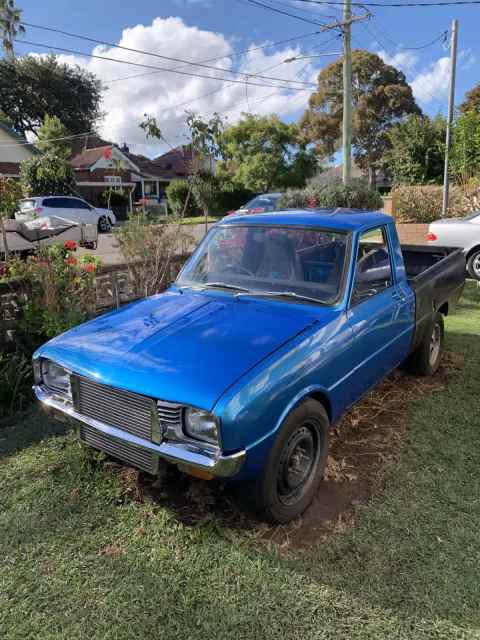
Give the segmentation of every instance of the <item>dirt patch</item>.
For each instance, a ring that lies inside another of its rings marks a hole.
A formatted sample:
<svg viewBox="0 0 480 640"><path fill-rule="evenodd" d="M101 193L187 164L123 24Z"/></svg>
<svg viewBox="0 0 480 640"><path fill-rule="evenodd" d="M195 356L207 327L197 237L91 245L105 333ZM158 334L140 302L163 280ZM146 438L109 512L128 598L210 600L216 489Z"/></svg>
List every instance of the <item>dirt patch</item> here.
<svg viewBox="0 0 480 640"><path fill-rule="evenodd" d="M220 483L200 481L180 473L174 467L165 467L164 476L155 481L141 474L126 476L126 499L151 500L170 509L183 524L194 526L216 521L229 536L241 535L271 543L282 548L304 549L316 546L333 534L349 529L354 523L354 507L368 502L376 488L380 486L385 470L397 457L401 449L408 421L410 403L424 396L440 391L447 385L449 377L462 365L452 353L446 357L439 373L433 378L418 378L396 371L352 409L333 430L330 454L324 479L312 504L302 517L287 525L270 526L260 522L240 511Z"/></svg>

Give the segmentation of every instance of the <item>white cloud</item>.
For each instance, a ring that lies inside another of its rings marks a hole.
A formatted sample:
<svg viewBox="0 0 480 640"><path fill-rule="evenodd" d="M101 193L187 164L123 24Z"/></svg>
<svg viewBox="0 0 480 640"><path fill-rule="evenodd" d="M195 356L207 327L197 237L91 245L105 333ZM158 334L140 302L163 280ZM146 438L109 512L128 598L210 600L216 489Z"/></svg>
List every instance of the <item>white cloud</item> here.
<svg viewBox="0 0 480 640"><path fill-rule="evenodd" d="M417 75L410 84L411 84L415 98L421 102L428 103L446 95L448 91L450 75L450 62L449 57L443 57L438 59Z"/></svg>
<svg viewBox="0 0 480 640"><path fill-rule="evenodd" d="M418 56L410 51L402 51L395 54L393 56L384 50L382 50L377 52L377 53L385 63L398 69L407 74L413 71L418 62Z"/></svg>
<svg viewBox="0 0 480 640"><path fill-rule="evenodd" d="M205 79L166 72L151 73L147 70L104 60L60 55L61 60L69 64L79 64L95 74L110 88L104 92L103 109L107 115L98 128L102 136L117 143L126 141L138 152L145 153L154 151L138 125L145 113L155 116L166 139L176 145L185 140L185 109L193 110L206 118L216 111L228 117L228 122L235 122L245 110L265 114L275 113L283 117L294 114L306 106L312 87L303 92L291 92L276 88L223 83L210 78L215 74L226 78L229 74L154 58L150 56L102 46L93 48L93 54L159 67L177 69L209 76ZM118 45L176 58L203 61L232 53L231 45L222 34L188 26L178 17L157 18L148 26L138 25L124 30ZM250 52L234 59L226 58L208 64L228 69L237 69L247 73L262 72L267 75L293 80L315 82L318 71L314 69L312 62L305 61L282 64L285 59L301 54L300 48L289 47L269 55L264 49ZM270 81L252 78L251 82L274 84ZM124 77L130 79L107 84L112 80ZM263 43L252 43L252 47Z"/></svg>

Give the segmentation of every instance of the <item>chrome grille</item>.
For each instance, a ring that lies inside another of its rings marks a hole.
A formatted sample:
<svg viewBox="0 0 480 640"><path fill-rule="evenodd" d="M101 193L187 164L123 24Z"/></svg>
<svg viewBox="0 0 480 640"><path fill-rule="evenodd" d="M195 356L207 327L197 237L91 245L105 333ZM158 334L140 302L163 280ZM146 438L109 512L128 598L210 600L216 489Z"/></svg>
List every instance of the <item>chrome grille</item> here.
<svg viewBox="0 0 480 640"><path fill-rule="evenodd" d="M151 452L128 442L122 441L98 431L86 425L82 425L80 429L80 439L90 446L108 454L124 462L149 473L155 475L157 468L157 463L156 456Z"/></svg>
<svg viewBox="0 0 480 640"><path fill-rule="evenodd" d="M157 414L162 434L168 439L172 437L177 438L182 436L182 405L161 401L157 401Z"/></svg>
<svg viewBox="0 0 480 640"><path fill-rule="evenodd" d="M155 407L154 401L150 398L134 393L100 384L84 377L76 376L74 379L75 393L74 393L76 409L80 414L99 421L107 425L121 429L128 433L150 441L152 437L152 418Z"/></svg>

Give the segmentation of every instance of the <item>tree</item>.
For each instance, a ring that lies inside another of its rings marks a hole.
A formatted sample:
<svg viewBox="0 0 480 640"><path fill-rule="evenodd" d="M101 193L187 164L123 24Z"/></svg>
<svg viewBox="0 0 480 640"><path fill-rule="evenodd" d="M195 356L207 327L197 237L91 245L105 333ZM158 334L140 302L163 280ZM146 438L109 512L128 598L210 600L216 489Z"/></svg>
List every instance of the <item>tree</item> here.
<svg viewBox="0 0 480 640"><path fill-rule="evenodd" d="M10 178L0 178L0 225L4 248L5 260L7 260L9 252L7 237L4 221L12 217L16 211L18 206L18 202L21 197L21 191L18 182Z"/></svg>
<svg viewBox="0 0 480 640"><path fill-rule="evenodd" d="M0 32L2 39L2 46L8 58L14 58L13 40L17 35L25 33L25 29L21 22L21 15L22 11L16 8L14 0L0 0Z"/></svg>
<svg viewBox="0 0 480 640"><path fill-rule="evenodd" d="M385 62L376 54L361 50L357 50L352 52L352 137L353 153L356 163L363 169L368 171L370 185L375 186L375 174L384 153L391 145L387 134L390 128L409 114L422 114L414 99L411 87L407 82L404 74ZM323 69L318 76L318 89L310 96L309 106L301 121L301 127L307 139L315 143L321 155L332 155L341 145L343 109L343 60L339 59Z"/></svg>
<svg viewBox="0 0 480 640"><path fill-rule="evenodd" d="M466 93L464 100L459 107L459 111L463 114L470 112L475 112L480 113L480 83Z"/></svg>
<svg viewBox="0 0 480 640"><path fill-rule="evenodd" d="M53 151L50 151L40 156L35 157L22 163L20 171L20 179L23 192L27 196L62 195L70 195L75 193L75 180L72 168L63 157L56 155Z"/></svg>
<svg viewBox="0 0 480 640"><path fill-rule="evenodd" d="M304 185L306 180L314 174L317 168L317 160L315 152L306 146L297 125L284 123L276 116L257 116L250 114L243 114L242 120L226 129L222 136L222 148L224 160L219 163L218 172L220 176L229 176L234 183L254 192L263 192L271 190Z"/></svg>
<svg viewBox="0 0 480 640"><path fill-rule="evenodd" d="M445 146L446 122L442 115L432 119L426 116L411 115L401 122L393 126L387 133L390 148L386 153L383 159L383 168L392 176L395 183L414 184L426 184L441 183L443 178Z"/></svg>
<svg viewBox="0 0 480 640"><path fill-rule="evenodd" d="M450 173L456 180L465 184L473 177L480 175L480 112L470 111L456 118L453 126L452 145L450 153Z"/></svg>
<svg viewBox="0 0 480 640"><path fill-rule="evenodd" d="M17 59L0 59L0 110L19 134L36 133L44 121L46 115L57 116L67 130L73 134L91 131L95 122L100 118L101 84L96 77L79 66L73 67L66 64L60 64L54 56L41 57L27 56Z"/></svg>
<svg viewBox="0 0 480 640"><path fill-rule="evenodd" d="M69 132L57 116L51 116L47 114L41 126L38 131L37 136L36 147L43 153L52 152L56 155L63 157L67 157L70 151L70 147L66 139L69 135Z"/></svg>

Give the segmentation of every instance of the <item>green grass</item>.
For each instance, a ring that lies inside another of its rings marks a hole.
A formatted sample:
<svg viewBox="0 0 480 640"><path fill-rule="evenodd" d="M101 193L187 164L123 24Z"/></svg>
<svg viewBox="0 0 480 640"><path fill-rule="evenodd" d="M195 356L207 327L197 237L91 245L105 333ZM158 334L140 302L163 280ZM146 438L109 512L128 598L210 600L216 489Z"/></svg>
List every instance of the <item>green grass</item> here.
<svg viewBox="0 0 480 640"><path fill-rule="evenodd" d="M196 639L367 639L480 638L480 293L470 284L458 313L447 319L448 346L464 364L447 386L415 402L410 408L410 426L397 462L389 468L371 504L356 509L354 529L326 540L318 549L300 553L280 551L254 541L247 533L228 531L214 518L192 527L182 524L173 510L133 499L135 488L112 465L94 463L65 428L35 414L0 433L0 638L9 638Z"/></svg>

